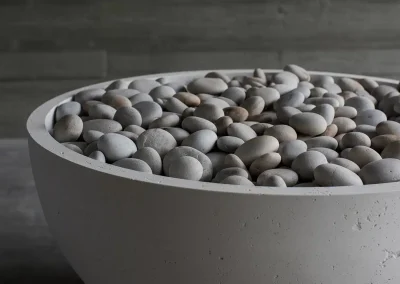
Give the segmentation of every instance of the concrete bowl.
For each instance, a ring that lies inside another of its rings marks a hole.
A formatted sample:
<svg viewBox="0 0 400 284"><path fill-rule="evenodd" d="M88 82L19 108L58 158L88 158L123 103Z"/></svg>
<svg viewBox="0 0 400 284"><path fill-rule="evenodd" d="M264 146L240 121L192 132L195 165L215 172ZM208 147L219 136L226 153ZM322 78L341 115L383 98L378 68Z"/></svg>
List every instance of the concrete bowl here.
<svg viewBox="0 0 400 284"><path fill-rule="evenodd" d="M60 95L38 107L28 119L29 147L34 177L44 213L51 231L68 261L87 284L169 283L212 284L224 283L235 284L264 284L268 283L317 284L400 284L400 183L392 183L357 187L295 188L278 189L263 187L247 187L188 181L142 173L120 168L93 160L69 150L54 140L48 131L52 126L55 107L69 100L79 90L95 87L107 87L110 81L76 90ZM209 71L196 71L143 76L128 79L164 77L171 81L187 82L191 79L205 75ZM250 74L251 70L222 70L230 76ZM359 79L365 76L316 72L309 72L316 75L346 76ZM374 78L378 82L394 85L399 81ZM264 70L268 73L274 73L279 70Z"/></svg>

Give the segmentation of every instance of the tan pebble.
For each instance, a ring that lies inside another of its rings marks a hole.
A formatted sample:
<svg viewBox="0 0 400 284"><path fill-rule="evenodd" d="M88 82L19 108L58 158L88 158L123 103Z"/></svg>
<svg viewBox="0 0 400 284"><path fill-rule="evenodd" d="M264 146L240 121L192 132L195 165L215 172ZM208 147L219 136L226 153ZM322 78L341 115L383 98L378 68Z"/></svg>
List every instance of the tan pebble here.
<svg viewBox="0 0 400 284"><path fill-rule="evenodd" d="M377 152L381 152L388 144L394 141L398 141L400 140L400 136L398 136L390 134L386 134L384 135L380 135L375 137L371 139L371 148L377 151Z"/></svg>
<svg viewBox="0 0 400 284"><path fill-rule="evenodd" d="M262 156L259 157L251 163L249 170L251 174L253 177L257 177L263 172L266 170L272 169L277 167L280 163L281 162L281 158L280 154L273 152L262 155Z"/></svg>
<svg viewBox="0 0 400 284"><path fill-rule="evenodd" d="M329 124L331 125L328 125L326 130L325 132L321 134L321 136L325 136L334 137L336 136L338 131L338 127L334 124Z"/></svg>
<svg viewBox="0 0 400 284"><path fill-rule="evenodd" d="M232 118L233 122L240 122L245 121L248 117L249 113L248 112L245 108L239 107L228 107L223 110L226 117L227 116L228 116Z"/></svg>
<svg viewBox="0 0 400 284"><path fill-rule="evenodd" d="M346 133L352 131L356 128L356 124L352 119L345 117L337 117L333 119L333 124L337 125L338 129L338 134L341 134Z"/></svg>

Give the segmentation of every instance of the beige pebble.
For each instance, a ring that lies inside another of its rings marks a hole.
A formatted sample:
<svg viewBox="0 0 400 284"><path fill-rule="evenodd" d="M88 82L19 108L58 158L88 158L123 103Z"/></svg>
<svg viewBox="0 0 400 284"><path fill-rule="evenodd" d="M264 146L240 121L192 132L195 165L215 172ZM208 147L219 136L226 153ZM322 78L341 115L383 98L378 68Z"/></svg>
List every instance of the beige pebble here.
<svg viewBox="0 0 400 284"><path fill-rule="evenodd" d="M237 137L245 141L245 142L253 138L257 137L257 135L255 131L249 126L241 123L231 123L227 128L227 132L229 136L232 136Z"/></svg>
<svg viewBox="0 0 400 284"><path fill-rule="evenodd" d="M357 111L354 107L348 106L343 106L335 109L335 117L342 117L353 118L357 116Z"/></svg>
<svg viewBox="0 0 400 284"><path fill-rule="evenodd" d="M186 130L191 133L204 129L209 129L217 133L217 129L215 125L211 122L210 121L203 118L192 116L190 116L185 118L182 122L182 128Z"/></svg>
<svg viewBox="0 0 400 284"><path fill-rule="evenodd" d="M383 135L378 135L371 139L371 148L377 151L377 152L381 152L388 144L394 141L398 141L400 140L400 136L398 136L390 134L387 134Z"/></svg>
<svg viewBox="0 0 400 284"><path fill-rule="evenodd" d="M275 137L279 142L283 142L287 141L296 140L297 138L297 134L295 130L291 127L287 125L275 125L271 127L266 129L263 134Z"/></svg>
<svg viewBox="0 0 400 284"><path fill-rule="evenodd" d="M227 135L227 129L229 125L233 123L233 119L231 117L227 116L224 116L220 118L215 122L215 125L217 129L217 133L219 136L223 136Z"/></svg>
<svg viewBox="0 0 400 284"><path fill-rule="evenodd" d="M338 134L341 134L346 133L352 131L356 128L356 124L352 119L345 117L337 117L333 119L333 124L337 125L338 129Z"/></svg>
<svg viewBox="0 0 400 284"><path fill-rule="evenodd" d="M334 137L336 136L338 131L338 127L334 124L329 124L331 125L328 125L326 130L325 132L321 134L321 136L325 136Z"/></svg>
<svg viewBox="0 0 400 284"><path fill-rule="evenodd" d="M205 93L212 95L216 95L221 93L225 91L228 87L227 85L222 79L218 78L199 78L190 82L187 87L188 91L194 94Z"/></svg>
<svg viewBox="0 0 400 284"><path fill-rule="evenodd" d="M325 131L327 127L327 123L325 119L320 115L315 113L300 113L291 117L289 121L289 125L293 127L296 131L306 135L313 136L315 136L321 134Z"/></svg>
<svg viewBox="0 0 400 284"><path fill-rule="evenodd" d="M191 93L187 92L179 92L173 96L177 99L179 100L187 106L190 107L198 107L196 106L200 105L201 101L199 97Z"/></svg>
<svg viewBox="0 0 400 284"><path fill-rule="evenodd" d="M53 136L55 140L61 143L64 142L70 142L78 140L84 128L84 123L83 123L81 118L77 115L65 115L67 116L63 116L60 120L55 123L53 130Z"/></svg>
<svg viewBox="0 0 400 284"><path fill-rule="evenodd" d="M256 123L252 125L251 124L251 128L255 131L257 135L262 135L266 129L267 129L273 126L272 124L266 123L257 123L259 122Z"/></svg>
<svg viewBox="0 0 400 284"><path fill-rule="evenodd" d="M280 96L279 92L276 89L267 87L268 88L251 88L246 92L247 96L248 97L252 97L257 96L263 99L265 103L265 107L267 107L271 105L275 102L279 100Z"/></svg>
<svg viewBox="0 0 400 284"><path fill-rule="evenodd" d="M245 108L235 106L237 107L230 107L223 109L225 116L228 116L232 118L233 122L241 122L245 121L248 117L249 113L248 112Z"/></svg>

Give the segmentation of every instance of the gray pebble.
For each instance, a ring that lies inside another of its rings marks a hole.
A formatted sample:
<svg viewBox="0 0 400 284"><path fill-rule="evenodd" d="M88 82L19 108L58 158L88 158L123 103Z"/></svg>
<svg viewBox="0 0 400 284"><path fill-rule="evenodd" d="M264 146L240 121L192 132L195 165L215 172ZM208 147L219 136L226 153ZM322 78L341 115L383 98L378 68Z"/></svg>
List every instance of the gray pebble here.
<svg viewBox="0 0 400 284"><path fill-rule="evenodd" d="M336 117L335 119L334 117L333 124L335 124L338 128L338 134L346 133L352 131L356 128L356 124L352 119L345 117Z"/></svg>
<svg viewBox="0 0 400 284"><path fill-rule="evenodd" d="M236 167L240 168L248 170L247 169L247 168L243 162L237 155L233 154L227 154L224 161L224 168Z"/></svg>
<svg viewBox="0 0 400 284"><path fill-rule="evenodd" d="M69 149L79 154L83 155L83 150L82 152L81 148L76 145L68 143L63 143L64 146Z"/></svg>
<svg viewBox="0 0 400 284"><path fill-rule="evenodd" d="M100 100L103 95L104 95L105 91L104 89L99 89L93 88L95 89L89 89L83 90L77 93L74 97L74 101L75 101L81 104L86 101L93 100Z"/></svg>
<svg viewBox="0 0 400 284"><path fill-rule="evenodd" d="M258 122L250 126L256 133L258 135L263 135L264 131L269 128L273 126L272 124L266 123L258 123Z"/></svg>
<svg viewBox="0 0 400 284"><path fill-rule="evenodd" d="M286 71L290 72L294 74L298 77L300 81L310 81L311 78L307 71L303 68L297 65L293 64L289 64L284 67L283 70Z"/></svg>
<svg viewBox="0 0 400 284"><path fill-rule="evenodd" d="M136 106L136 104L147 101L149 102L153 102L153 100L151 96L146 93L141 93L137 95L136 95L131 98L130 99L132 106Z"/></svg>
<svg viewBox="0 0 400 284"><path fill-rule="evenodd" d="M371 125L366 125L360 124L362 125L357 125L354 131L359 132L361 132L365 134L370 138L372 138L378 135L376 131L376 127Z"/></svg>
<svg viewBox="0 0 400 284"><path fill-rule="evenodd" d="M215 125L217 129L217 133L220 137L221 136L227 135L227 129L229 125L233 123L233 119L232 118L228 116L226 116L219 118L215 123Z"/></svg>
<svg viewBox="0 0 400 284"><path fill-rule="evenodd" d="M249 170L252 176L257 177L263 172L267 170L276 168L280 163L281 162L281 158L280 154L274 152L270 152L260 156L252 162L249 168Z"/></svg>
<svg viewBox="0 0 400 284"><path fill-rule="evenodd" d="M308 149L317 147L326 148L334 150L338 147L338 141L334 138L327 136L320 136L318 137L314 137L309 139L305 141L306 144Z"/></svg>
<svg viewBox="0 0 400 284"><path fill-rule="evenodd" d="M340 152L340 157L342 158L349 159L349 154L352 148L347 148L343 150Z"/></svg>
<svg viewBox="0 0 400 284"><path fill-rule="evenodd" d="M287 125L275 125L271 127L266 129L263 134L275 137L280 143L283 142L287 141L296 140L297 138L297 134L295 130L291 127Z"/></svg>
<svg viewBox="0 0 400 284"><path fill-rule="evenodd" d="M283 95L295 89L297 87L294 85L280 84L276 84L272 86L269 87L276 89L280 94L281 95Z"/></svg>
<svg viewBox="0 0 400 284"><path fill-rule="evenodd" d="M177 142L178 145L180 145L185 138L186 138L191 134L185 130L181 128L175 127L165 127L163 129L171 134Z"/></svg>
<svg viewBox="0 0 400 284"><path fill-rule="evenodd" d="M214 122L219 119L219 118L224 116L224 111L219 107L215 105L209 104L202 104L196 108L194 112L194 116L198 117L203 118L212 122Z"/></svg>
<svg viewBox="0 0 400 284"><path fill-rule="evenodd" d="M340 87L343 91L348 91L355 92L358 90L364 90L363 86L360 83L353 79L352 78L342 77L343 78L339 78L338 82L337 82Z"/></svg>
<svg viewBox="0 0 400 284"><path fill-rule="evenodd" d="M275 109L281 108L286 106L297 107L301 105L305 100L304 94L297 90L293 90L281 96L276 102L275 107L276 105Z"/></svg>
<svg viewBox="0 0 400 284"><path fill-rule="evenodd" d="M333 164L323 164L314 169L314 174L315 180L319 185L324 186L359 186L363 185L363 182L359 176L355 173L346 168L339 165Z"/></svg>
<svg viewBox="0 0 400 284"><path fill-rule="evenodd" d="M376 98L371 95L367 91L363 90L357 90L355 94L359 97L363 97L368 99L372 101L375 106L378 102L376 99Z"/></svg>
<svg viewBox="0 0 400 284"><path fill-rule="evenodd" d="M341 140L341 141L340 145L342 149L348 148L352 148L356 146L365 146L370 147L371 145L371 139L365 134L361 132L349 132L351 133L346 133Z"/></svg>
<svg viewBox="0 0 400 284"><path fill-rule="evenodd" d="M230 176L241 176L247 179L249 179L249 174L245 169L237 167L232 167L228 168L225 168L218 172L213 180L213 182L219 183L226 178Z"/></svg>
<svg viewBox="0 0 400 284"><path fill-rule="evenodd" d="M122 135L114 133L107 133L100 137L100 138L97 142L98 149L105 155L107 161L114 162L124 158L127 158L137 151L137 148L134 142L130 139Z"/></svg>
<svg viewBox="0 0 400 284"><path fill-rule="evenodd" d="M374 89L373 90L371 93L372 96L379 101L381 100L387 95L392 92L396 92L397 91L394 87L387 85L380 85Z"/></svg>
<svg viewBox="0 0 400 284"><path fill-rule="evenodd" d="M299 155L293 162L291 166L292 169L300 176L302 180L312 180L314 177L313 173L316 167L317 167L322 164L326 164L328 162L324 154L321 153L316 151L308 151Z"/></svg>
<svg viewBox="0 0 400 284"><path fill-rule="evenodd" d="M199 181L202 177L203 173L203 169L202 165L196 158L189 156L181 156L183 157L179 157L171 162L168 172L170 177L172 177L189 180Z"/></svg>
<svg viewBox="0 0 400 284"><path fill-rule="evenodd" d="M300 83L299 81L298 87L303 87L301 88L305 87L309 89L310 90L314 88L315 87L311 82L305 81L301 81Z"/></svg>
<svg viewBox="0 0 400 284"><path fill-rule="evenodd" d="M378 135L371 139L371 148L377 151L377 152L381 152L389 143L400 140L400 137L395 135L390 134L387 134L383 135Z"/></svg>
<svg viewBox="0 0 400 284"><path fill-rule="evenodd" d="M328 91L326 92L337 94L342 92L342 90L337 84L333 83L325 83L320 86Z"/></svg>
<svg viewBox="0 0 400 284"><path fill-rule="evenodd" d="M76 141L72 142L66 142L61 144L70 144L78 147L83 152L88 145L88 143L83 141Z"/></svg>
<svg viewBox="0 0 400 284"><path fill-rule="evenodd" d="M351 171L355 173L357 173L360 171L360 167L355 163L350 160L343 158L337 158L330 161L331 164L335 164L346 168Z"/></svg>
<svg viewBox="0 0 400 284"><path fill-rule="evenodd" d="M389 159L384 159L372 162L362 168L359 174L365 185L366 184L378 184L383 183L396 182L400 181L400 160L396 159L392 159L388 158Z"/></svg>
<svg viewBox="0 0 400 284"><path fill-rule="evenodd" d="M186 86L183 84L179 82L170 82L166 84L163 84L167 86L168 86L174 89L176 93L177 92L186 92L187 90Z"/></svg>
<svg viewBox="0 0 400 284"><path fill-rule="evenodd" d="M110 90L105 93L102 97L101 99L103 103L107 104L111 104L113 100L113 99L116 95L125 97L129 99L140 93L139 91L131 89L122 89L118 90Z"/></svg>
<svg viewBox="0 0 400 284"><path fill-rule="evenodd" d="M315 113L320 115L327 121L325 122L329 125L332 124L335 114L335 110L333 106L328 104L322 104L317 106L310 112Z"/></svg>
<svg viewBox="0 0 400 284"><path fill-rule="evenodd" d="M136 143L139 136L139 135L132 132L126 131L120 131L116 132L116 133L124 136L130 139L134 142Z"/></svg>
<svg viewBox="0 0 400 284"><path fill-rule="evenodd" d="M238 80L234 79L232 79L228 84L229 87L240 87L241 85L241 84Z"/></svg>
<svg viewBox="0 0 400 284"><path fill-rule="evenodd" d="M106 104L116 109L118 109L122 107L130 107L132 106L132 102L127 98L123 96L119 95L113 95L109 97L109 101Z"/></svg>
<svg viewBox="0 0 400 284"><path fill-rule="evenodd" d="M345 101L346 101L351 98L356 97L358 97L357 94L354 93L349 91L345 91L339 94Z"/></svg>
<svg viewBox="0 0 400 284"><path fill-rule="evenodd" d="M264 179L261 179L259 184L257 185L262 186L279 187L287 187L285 182L282 177L281 177L277 175L271 175L273 176L269 176Z"/></svg>
<svg viewBox="0 0 400 284"><path fill-rule="evenodd" d="M179 125L180 123L180 118L177 114L173 113L171 113L157 119L150 123L149 128L158 128L171 127L175 127Z"/></svg>
<svg viewBox="0 0 400 284"><path fill-rule="evenodd" d="M282 144L280 146L278 151L282 158L282 163L287 166L291 166L292 163L295 158L302 153L303 153L307 151L307 144L303 141L299 140L295 140L293 141L289 141Z"/></svg>
<svg viewBox="0 0 400 284"><path fill-rule="evenodd" d="M322 86L322 85L327 83L331 84L335 83L335 81L333 77L328 75L315 75L317 76L313 76L313 80L315 85L318 86Z"/></svg>
<svg viewBox="0 0 400 284"><path fill-rule="evenodd" d="M199 97L191 93L187 92L180 92L176 94L175 93L174 98L175 98L182 102L184 104L189 107L198 107L196 106L200 105L201 101Z"/></svg>
<svg viewBox="0 0 400 284"><path fill-rule="evenodd" d="M277 117L279 122L285 124L289 124L289 121L292 116L297 114L302 113L299 109L292 107L281 107L283 108L278 108L276 111Z"/></svg>
<svg viewBox="0 0 400 284"><path fill-rule="evenodd" d="M254 130L250 127L244 124L240 123L233 123L228 126L227 131L228 135L231 136L237 137L245 141L245 142L253 138L257 137L257 135Z"/></svg>
<svg viewBox="0 0 400 284"><path fill-rule="evenodd" d="M336 108L335 113L335 117L342 117L353 118L357 116L357 111L354 107L348 106L344 106Z"/></svg>
<svg viewBox="0 0 400 284"><path fill-rule="evenodd" d="M121 80L116 80L111 83L106 89L107 90L112 90L123 89L127 89L130 83L129 81L123 80L119 79Z"/></svg>
<svg viewBox="0 0 400 284"><path fill-rule="evenodd" d="M400 123L399 123L395 121L383 121L376 126L376 131L378 135L391 134L400 136Z"/></svg>
<svg viewBox="0 0 400 284"><path fill-rule="evenodd" d="M162 109L157 103L153 102L149 102L145 101L146 102L141 102L134 105L134 108L139 111L140 114L142 118L142 127L147 128L151 122L160 117L161 117L163 112Z"/></svg>
<svg viewBox="0 0 400 284"><path fill-rule="evenodd" d="M289 125L293 127L296 131L306 135L313 136L315 136L321 134L325 131L327 127L327 123L325 119L321 115L314 113L301 113L295 115L291 117L289 121Z"/></svg>
<svg viewBox="0 0 400 284"><path fill-rule="evenodd" d="M116 109L108 105L104 104L95 104L91 106L90 106L88 110L88 112L89 116L95 119L113 119L114 116L116 112Z"/></svg>
<svg viewBox="0 0 400 284"><path fill-rule="evenodd" d="M375 109L375 107L374 103L370 100L366 98L362 97L352 97L354 98L350 98L345 101L345 106L349 106L354 108L356 109L358 113L362 112L366 110L370 110Z"/></svg>
<svg viewBox="0 0 400 284"><path fill-rule="evenodd" d="M278 91L276 89L267 87L268 88L251 88L246 92L247 96L248 97L252 97L256 96L260 97L264 100L265 104L265 107L272 105L272 104L280 99L280 95Z"/></svg>
<svg viewBox="0 0 400 284"><path fill-rule="evenodd" d="M251 165L251 163L259 157L267 153L274 152L278 150L279 144L278 140L275 137L263 135L265 136L259 136L247 141L243 144L235 151L235 155L237 155L243 162L247 166Z"/></svg>
<svg viewBox="0 0 400 284"><path fill-rule="evenodd" d="M99 141L95 141L91 143L87 145L87 146L84 150L83 152L85 156L88 156L95 151L98 150L97 142Z"/></svg>
<svg viewBox="0 0 400 284"><path fill-rule="evenodd" d="M142 124L142 118L141 114L136 108L130 107L120 107L116 112L114 118L114 120L119 122L124 128L130 125L134 125L141 126Z"/></svg>
<svg viewBox="0 0 400 284"><path fill-rule="evenodd" d="M210 72L205 75L206 78L217 78L221 79L226 83L228 83L230 80L230 78L226 75L220 72L214 71L212 72Z"/></svg>
<svg viewBox="0 0 400 284"><path fill-rule="evenodd" d="M323 98L332 98L338 101L339 103L339 107L343 107L345 103L345 99L341 96L337 94L327 93L326 92L323 96Z"/></svg>
<svg viewBox="0 0 400 284"><path fill-rule="evenodd" d="M272 123L276 121L277 121L277 116L275 112L273 111L266 111L257 115L249 116L248 119L249 121L253 121L263 123ZM242 122L245 123L247 122Z"/></svg>
<svg viewBox="0 0 400 284"><path fill-rule="evenodd" d="M251 127L254 125L260 123L256 121L245 121L241 122L241 123Z"/></svg>
<svg viewBox="0 0 400 284"><path fill-rule="evenodd" d="M207 104L216 106L222 109L228 108L228 107L237 105L236 103L226 98L222 97L217 97L219 98L210 98L203 100L201 104Z"/></svg>
<svg viewBox="0 0 400 284"><path fill-rule="evenodd" d="M238 185L249 186L254 186L254 184L252 182L245 178L241 176L230 176L221 181L222 184Z"/></svg>
<svg viewBox="0 0 400 284"><path fill-rule="evenodd" d="M388 158L400 159L400 141L398 140L396 141L390 142L383 150L381 154L381 155L383 159Z"/></svg>
<svg viewBox="0 0 400 284"><path fill-rule="evenodd" d="M53 129L53 136L55 140L61 143L64 142L69 142L78 140L78 139L82 133L84 124L79 116L75 115L66 115L56 122Z"/></svg>
<svg viewBox="0 0 400 284"><path fill-rule="evenodd" d="M87 114L89 110L89 108L93 105L100 104L104 104L100 101L88 100L90 101L86 101L81 104L83 111Z"/></svg>
<svg viewBox="0 0 400 284"><path fill-rule="evenodd" d="M368 147L364 146L358 146L351 148L348 153L348 157L347 158L355 163L361 168L370 163L381 159L381 156L374 150Z"/></svg>
<svg viewBox="0 0 400 284"><path fill-rule="evenodd" d="M203 118L192 116L190 116L185 118L182 122L182 128L186 130L191 133L204 129L208 129L217 132L217 129L215 125L211 122L210 121Z"/></svg>
<svg viewBox="0 0 400 284"><path fill-rule="evenodd" d="M339 157L339 153L334 150L328 148L320 147L317 147L313 148L309 148L309 151L316 151L322 153L326 158L328 162L332 161L334 159Z"/></svg>
<svg viewBox="0 0 400 284"><path fill-rule="evenodd" d="M358 113L357 118L356 116L355 121L357 125L364 124L375 126L379 124L380 122L384 121L388 120L387 119L386 115L382 111L374 109L369 109L371 110L366 110Z"/></svg>
<svg viewBox="0 0 400 284"><path fill-rule="evenodd" d="M302 104L296 108L302 112L308 112L313 110L316 106L311 104Z"/></svg>
<svg viewBox="0 0 400 284"><path fill-rule="evenodd" d="M241 139L233 136L225 136L218 138L217 143L217 145L218 149L224 152L229 153L234 153L238 147L242 145L245 142Z"/></svg>
<svg viewBox="0 0 400 284"><path fill-rule="evenodd" d="M273 169L267 170L260 174L257 179L257 185L261 185L264 184L265 180L269 178L271 176L279 176L284 180L285 184L289 187L296 185L298 181L298 174L294 171L290 169L286 168L276 168L278 169Z"/></svg>
<svg viewBox="0 0 400 284"><path fill-rule="evenodd" d="M179 114L181 114L188 108L187 105L186 105L178 99L174 97L167 99L164 104L164 108L169 111L172 112Z"/></svg>
<svg viewBox="0 0 400 284"><path fill-rule="evenodd" d="M205 155L211 160L211 161L213 168L213 173L215 174L217 173L224 168L224 164L225 158L227 154L222 152L210 152Z"/></svg>
<svg viewBox="0 0 400 284"><path fill-rule="evenodd" d="M114 166L116 166L132 170L141 172L150 173L151 175L152 171L149 165L145 162L139 159L131 158L123 158L113 163Z"/></svg>
<svg viewBox="0 0 400 284"><path fill-rule="evenodd" d="M340 105L339 101L335 98L329 97L322 97L320 98L309 98L305 100L305 103L308 104L312 104L317 106L323 104L328 104L334 107L339 107Z"/></svg>
<svg viewBox="0 0 400 284"><path fill-rule="evenodd" d="M163 169L165 175L169 176L169 172L170 166L174 160L184 156L189 156L194 158L198 160L201 164L203 168L203 173L200 180L203 181L211 181L213 174L213 166L210 159L206 155L195 149L190 147L184 146L180 146L173 149L167 153L163 159Z"/></svg>
<svg viewBox="0 0 400 284"><path fill-rule="evenodd" d="M362 78L359 82L363 87L363 88L369 92L372 92L375 88L379 86L379 84L371 78L365 77L366 78Z"/></svg>
<svg viewBox="0 0 400 284"><path fill-rule="evenodd" d="M181 116L183 119L187 117L195 115L194 114L194 112L195 108L189 107L187 108L183 111L183 112Z"/></svg>
<svg viewBox="0 0 400 284"><path fill-rule="evenodd" d="M219 94L225 91L228 87L226 83L221 79L217 78L199 78L190 82L187 87L189 92L193 93L194 94L204 93L208 94L215 95Z"/></svg>
<svg viewBox="0 0 400 284"><path fill-rule="evenodd" d="M290 72L284 71L282 72L280 72L274 75L273 78L274 83L279 84L284 84L292 86L297 86L297 85L299 82L299 78L294 74Z"/></svg>
<svg viewBox="0 0 400 284"><path fill-rule="evenodd" d="M265 106L265 101L261 97L253 96L255 97L250 97L245 100L241 105L241 107L245 108L248 112L249 116L257 115L261 113L263 110Z"/></svg>
<svg viewBox="0 0 400 284"><path fill-rule="evenodd" d="M253 77L260 79L260 81L264 84L266 84L267 80L266 75L262 69L260 68L256 68L253 73Z"/></svg>
<svg viewBox="0 0 400 284"><path fill-rule="evenodd" d="M308 82L300 82L298 86L296 89L293 90L299 91L304 95L305 99L309 98L311 94L311 90L310 89L314 87L312 85L311 88L308 86L304 86L300 85L300 83L306 83L311 84Z"/></svg>
<svg viewBox="0 0 400 284"><path fill-rule="evenodd" d="M156 150L161 157L163 157L171 150L177 146L177 142L171 134L163 129L156 128L154 129L149 129L142 133L139 137L137 141L137 145L138 149L146 147L150 147Z"/></svg>
<svg viewBox="0 0 400 284"><path fill-rule="evenodd" d="M109 119L92 119L94 120L85 121L83 124L83 132L89 131L90 130L94 130L106 133L121 131L122 130L122 126L119 122Z"/></svg>
<svg viewBox="0 0 400 284"><path fill-rule="evenodd" d="M168 86L164 86L159 86L152 89L149 93L149 95L154 99L152 100L161 99L165 99L173 97L176 93L174 89Z"/></svg>
<svg viewBox="0 0 400 284"><path fill-rule="evenodd" d="M99 131L93 130L89 130L84 132L83 133L83 138L87 143L91 143L98 140L104 133Z"/></svg>
<svg viewBox="0 0 400 284"><path fill-rule="evenodd" d="M315 87L310 90L310 97L313 98L323 97L324 94L327 93L327 90L323 88L319 87Z"/></svg>
<svg viewBox="0 0 400 284"><path fill-rule="evenodd" d="M246 90L240 87L230 87L224 91L221 95L221 97L224 97L229 99L233 101L237 104L241 104L245 99L246 97Z"/></svg>
<svg viewBox="0 0 400 284"><path fill-rule="evenodd" d="M136 125L130 125L126 127L125 127L124 131L127 131L132 132L138 135L139 135L145 131L145 129L140 126Z"/></svg>
<svg viewBox="0 0 400 284"><path fill-rule="evenodd" d="M205 154L211 151L214 147L218 138L218 137L215 132L212 131L207 129L203 129L193 133L182 141L181 145L184 146L188 146L196 149L200 151Z"/></svg>
<svg viewBox="0 0 400 284"><path fill-rule="evenodd" d="M81 104L75 101L71 101L62 104L57 107L55 113L55 120L58 121L63 117L67 115L80 115L82 110Z"/></svg>
<svg viewBox="0 0 400 284"><path fill-rule="evenodd" d="M315 181L311 182L309 182L299 183L294 186L295 187L315 187L319 186L315 183Z"/></svg>
<svg viewBox="0 0 400 284"><path fill-rule="evenodd" d="M137 90L143 93L148 93L153 89L161 85L160 83L154 80L144 79L139 79L135 80L129 84L128 88Z"/></svg>
<svg viewBox="0 0 400 284"><path fill-rule="evenodd" d="M106 161L105 155L100 151L96 150L98 151L93 151L89 156L89 158L91 158L98 161L103 162L105 163Z"/></svg>

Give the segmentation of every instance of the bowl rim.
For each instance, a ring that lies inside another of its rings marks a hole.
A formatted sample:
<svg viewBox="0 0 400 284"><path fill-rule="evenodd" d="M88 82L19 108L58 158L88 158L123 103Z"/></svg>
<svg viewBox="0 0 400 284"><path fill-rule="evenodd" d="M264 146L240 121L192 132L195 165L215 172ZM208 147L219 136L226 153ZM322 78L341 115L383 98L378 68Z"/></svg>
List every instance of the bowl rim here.
<svg viewBox="0 0 400 284"><path fill-rule="evenodd" d="M131 81L139 79L156 79L162 77L188 77L193 78L203 76L210 72L221 72L229 76L252 74L254 69L219 69L217 70L203 70L160 73L122 78L94 84L86 86L66 92L51 99L36 108L30 115L27 121L27 130L31 139L48 152L79 166L106 174L143 183L159 185L187 190L195 190L235 194L248 194L282 196L330 196L353 195L387 193L400 191L400 182L355 186L327 187L296 187L278 188L262 186L254 186L234 185L195 181L180 179L140 172L115 166L105 163L97 161L68 149L54 139L48 131L45 125L50 125L56 107L64 102L71 101L73 95L80 91L95 88L105 88L110 84L116 80ZM347 77L355 79L369 78L380 83L385 83L391 85L397 85L399 81L391 79L361 75L342 73L312 71L308 71L310 75L315 75L319 76L324 75L335 77ZM279 69L261 69L268 74L274 74L284 70Z"/></svg>

